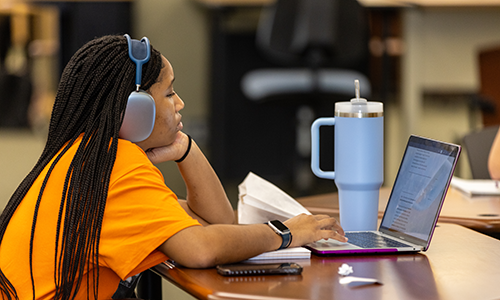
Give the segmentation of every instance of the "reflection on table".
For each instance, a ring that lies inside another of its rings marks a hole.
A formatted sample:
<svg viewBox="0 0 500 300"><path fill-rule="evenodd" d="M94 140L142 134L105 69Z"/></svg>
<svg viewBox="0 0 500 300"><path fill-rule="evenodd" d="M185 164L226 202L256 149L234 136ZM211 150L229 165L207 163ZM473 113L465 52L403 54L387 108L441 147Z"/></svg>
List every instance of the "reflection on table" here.
<svg viewBox="0 0 500 300"><path fill-rule="evenodd" d="M304 267L302 275L286 276L273 276L225 277L218 274L215 269L191 269L163 264L154 268L163 278L173 283L195 297L201 299L358 299L496 299L500 297L500 291L496 286L500 268L500 241L455 224L439 223L428 251L419 254L321 257L314 255L309 259L295 261ZM338 268L344 263L350 264L354 271L353 276L375 278L382 284L356 287L350 287L339 284Z"/></svg>

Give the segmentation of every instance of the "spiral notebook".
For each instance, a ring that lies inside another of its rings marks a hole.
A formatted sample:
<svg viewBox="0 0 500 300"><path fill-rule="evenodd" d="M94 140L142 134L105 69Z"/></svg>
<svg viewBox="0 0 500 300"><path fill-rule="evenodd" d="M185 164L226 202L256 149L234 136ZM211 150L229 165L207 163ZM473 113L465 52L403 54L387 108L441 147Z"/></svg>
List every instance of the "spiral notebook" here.
<svg viewBox="0 0 500 300"><path fill-rule="evenodd" d="M461 146L412 135L409 140L384 213L379 230L375 231L366 231L346 232L348 243L342 243L332 239L320 241L306 245L314 254L325 255L360 253L391 253L426 251L429 247L432 236L461 150ZM362 240L366 236L375 238L373 242L366 242Z"/></svg>

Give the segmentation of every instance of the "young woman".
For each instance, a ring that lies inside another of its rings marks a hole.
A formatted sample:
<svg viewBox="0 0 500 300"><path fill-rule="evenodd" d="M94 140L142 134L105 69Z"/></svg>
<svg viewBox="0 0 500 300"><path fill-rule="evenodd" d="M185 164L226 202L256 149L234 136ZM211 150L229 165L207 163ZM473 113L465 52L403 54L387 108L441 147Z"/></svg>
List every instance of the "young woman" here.
<svg viewBox="0 0 500 300"><path fill-rule="evenodd" d="M291 235L279 235L267 224L233 225L233 211L222 186L214 171L194 140L183 132L180 111L185 104L173 90L174 74L171 63L151 46L149 61L142 65L140 87L153 97L156 110L153 130L146 139L133 142L124 138L121 129L130 93L136 89L136 65L129 54L129 40L123 36L106 36L89 42L74 55L63 72L54 105L46 145L38 162L17 189L0 217L0 294L5 299L110 299L121 280L139 273L169 258L187 267L204 268L223 263L235 262L282 247L296 247L324 238L333 238L345 242L344 232L335 219L322 215L300 215L284 222ZM187 200L181 200L165 185L164 178L154 164L165 161L176 161L187 188ZM137 116L133 122L143 122Z"/></svg>

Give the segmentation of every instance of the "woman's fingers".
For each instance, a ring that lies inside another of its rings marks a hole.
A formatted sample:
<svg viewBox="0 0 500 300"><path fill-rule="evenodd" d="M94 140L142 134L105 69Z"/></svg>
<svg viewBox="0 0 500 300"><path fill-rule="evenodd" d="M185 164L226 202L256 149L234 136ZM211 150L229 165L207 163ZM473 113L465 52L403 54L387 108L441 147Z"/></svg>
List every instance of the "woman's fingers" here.
<svg viewBox="0 0 500 300"><path fill-rule="evenodd" d="M344 236L345 233L340 224L335 218L327 216L327 218L321 218L319 219L317 218L323 229L329 229L337 232L341 235Z"/></svg>
<svg viewBox="0 0 500 300"><path fill-rule="evenodd" d="M347 241L344 235L344 232L340 225L336 219L326 215L307 215L303 214L288 220L285 223L291 231L293 238L292 243L293 241L294 246L300 246L323 239L331 238L343 242Z"/></svg>

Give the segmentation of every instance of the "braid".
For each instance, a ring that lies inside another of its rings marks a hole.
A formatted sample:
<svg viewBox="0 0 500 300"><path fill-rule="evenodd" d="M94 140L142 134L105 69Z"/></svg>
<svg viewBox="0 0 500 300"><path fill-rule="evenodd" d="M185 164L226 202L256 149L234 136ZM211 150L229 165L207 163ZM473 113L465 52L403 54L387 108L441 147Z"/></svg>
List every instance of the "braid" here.
<svg viewBox="0 0 500 300"><path fill-rule="evenodd" d="M135 64L128 58L128 47L126 39L121 36L106 36L87 43L75 53L62 74L51 117L46 145L37 163L14 193L0 217L0 242L15 211L36 179L54 157L54 162L50 165L37 199L32 224L30 243L30 267L33 296L35 298L35 285L33 271L34 240L39 207L45 187L54 167L79 136L83 134L82 140L69 167L63 187L63 192L59 208L56 232L54 281L56 286L55 299L74 299L78 293L87 269L87 291L93 290L94 294L87 297L97 299L99 276L99 241L111 174L117 154L119 132L128 97L135 87ZM161 54L152 48L151 60L143 66L143 89L148 90L158 79L162 66ZM0 269L0 294L5 294L8 299L18 298L15 288Z"/></svg>

